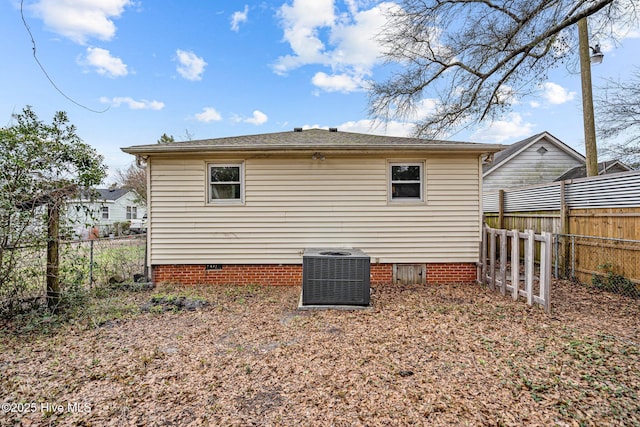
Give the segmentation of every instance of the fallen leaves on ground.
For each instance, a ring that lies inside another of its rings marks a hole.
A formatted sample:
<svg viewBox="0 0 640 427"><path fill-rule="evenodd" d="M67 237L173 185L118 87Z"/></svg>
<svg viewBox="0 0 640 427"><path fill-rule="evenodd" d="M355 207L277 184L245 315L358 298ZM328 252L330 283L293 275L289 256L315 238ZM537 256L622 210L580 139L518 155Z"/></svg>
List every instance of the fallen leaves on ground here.
<svg viewBox="0 0 640 427"><path fill-rule="evenodd" d="M442 425L565 426L640 425L640 311L639 302L557 281L552 290L553 315L478 286L376 286L370 309L353 311L297 311L300 287L190 287L189 293L209 302L194 311L152 310L93 328L70 325L54 335L4 333L0 347L0 402L18 407L18 403L37 405L37 411L0 412L0 425L70 425L155 426L166 425L369 426ZM141 307L157 290L131 295Z"/></svg>

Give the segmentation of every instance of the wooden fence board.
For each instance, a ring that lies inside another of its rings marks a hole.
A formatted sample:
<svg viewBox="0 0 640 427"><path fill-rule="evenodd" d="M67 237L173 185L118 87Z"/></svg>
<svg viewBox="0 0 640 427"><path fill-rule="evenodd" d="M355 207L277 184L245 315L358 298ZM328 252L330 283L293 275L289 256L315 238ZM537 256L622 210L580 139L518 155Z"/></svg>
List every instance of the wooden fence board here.
<svg viewBox="0 0 640 427"><path fill-rule="evenodd" d="M594 274L604 276L603 266L611 265L614 272L634 282L640 283L640 242L640 206L628 206L628 200L620 201L627 206L590 208L570 208L564 199L566 185L562 183L559 194L561 209L518 212L509 212L503 207L498 206L501 212L485 212L485 221L489 227L497 228L500 224L505 229L532 230L536 233L548 232L558 235L577 235L636 241L628 244L621 244L595 240L588 242L582 241L571 249L566 239L560 239L556 263L560 266L558 272L564 277L571 277L585 283L590 283ZM537 263L542 262L540 250L536 245L534 258ZM605 192L607 187L602 187L607 180L599 180L598 184ZM518 190L506 190L501 200L508 198L509 192ZM521 254L525 249L524 242L520 242ZM535 197L532 197L531 205L535 205Z"/></svg>
<svg viewBox="0 0 640 427"><path fill-rule="evenodd" d="M532 229L522 233L517 230L498 230L484 226L482 236L482 274L481 281L491 289L500 292L504 296L508 290L516 301L520 295L525 297L529 305L538 304L543 306L546 312L550 312L551 260L553 247L551 234L536 235ZM520 270L521 266L519 241L525 239L524 252L524 288L521 288ZM536 265L535 260L536 246L538 246L543 260L539 274L536 292ZM509 276L507 269L508 264L512 270ZM507 257L510 252L511 260ZM499 242L499 248L495 245ZM511 251L507 248L511 245Z"/></svg>

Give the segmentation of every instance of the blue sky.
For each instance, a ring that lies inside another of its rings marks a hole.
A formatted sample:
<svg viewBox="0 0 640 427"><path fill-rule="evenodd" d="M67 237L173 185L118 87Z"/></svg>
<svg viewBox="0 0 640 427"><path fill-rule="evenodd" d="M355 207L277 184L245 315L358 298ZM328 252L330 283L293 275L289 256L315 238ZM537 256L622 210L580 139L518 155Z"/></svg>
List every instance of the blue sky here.
<svg viewBox="0 0 640 427"><path fill-rule="evenodd" d="M335 127L347 131L410 136L412 123L395 121L386 127L375 126L367 115L367 94L363 87L368 79L381 80L387 71L381 58L381 51L373 37L384 22L384 10L392 3L368 0L308 0L230 1L24 0L24 16L36 42L37 56L56 85L78 104L103 113L91 112L64 98L49 82L33 58L31 39L21 19L19 0L0 0L0 55L4 60L0 72L0 121L9 125L11 114L30 104L42 120L49 122L56 110L66 111L81 138L103 154L111 172L128 166L134 158L121 152L119 147L153 143L165 132L179 140L274 132L301 127ZM479 125L450 136L450 139L492 143L510 143L546 130L584 154L579 74L564 68L551 71L547 82L498 121ZM605 61L592 69L594 86L604 85L604 79L625 79L640 57L640 31L629 31L617 46L603 41Z"/></svg>

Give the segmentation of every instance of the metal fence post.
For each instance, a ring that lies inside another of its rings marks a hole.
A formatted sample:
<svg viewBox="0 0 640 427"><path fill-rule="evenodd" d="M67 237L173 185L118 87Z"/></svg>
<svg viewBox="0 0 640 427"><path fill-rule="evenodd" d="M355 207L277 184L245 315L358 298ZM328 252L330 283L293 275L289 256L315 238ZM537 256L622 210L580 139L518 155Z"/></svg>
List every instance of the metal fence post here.
<svg viewBox="0 0 640 427"><path fill-rule="evenodd" d="M576 280L575 275L575 235L571 235L571 280L574 281Z"/></svg>
<svg viewBox="0 0 640 427"><path fill-rule="evenodd" d="M558 233L553 235L554 243L554 278L559 278L558 274L559 274L558 270L559 266L558 267L559 246L559 237Z"/></svg>
<svg viewBox="0 0 640 427"><path fill-rule="evenodd" d="M144 280L147 284L150 280L149 276L148 257L148 240L146 234L144 239L145 245L143 267Z"/></svg>

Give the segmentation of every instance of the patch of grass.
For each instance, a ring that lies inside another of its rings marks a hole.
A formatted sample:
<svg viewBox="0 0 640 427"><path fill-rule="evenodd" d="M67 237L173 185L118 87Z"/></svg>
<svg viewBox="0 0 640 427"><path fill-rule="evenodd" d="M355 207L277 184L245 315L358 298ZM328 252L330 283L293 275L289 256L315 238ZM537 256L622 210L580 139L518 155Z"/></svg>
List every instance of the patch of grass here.
<svg viewBox="0 0 640 427"><path fill-rule="evenodd" d="M209 305L209 302L204 298L198 295L188 296L183 294L167 293L159 293L151 296L150 300L141 307L141 310L145 312L149 312L157 314L167 312L167 311L178 312L182 310L187 310L192 311Z"/></svg>

